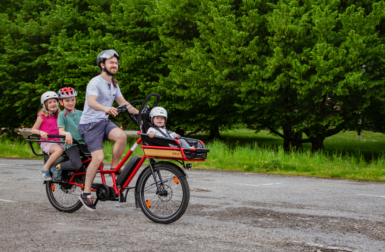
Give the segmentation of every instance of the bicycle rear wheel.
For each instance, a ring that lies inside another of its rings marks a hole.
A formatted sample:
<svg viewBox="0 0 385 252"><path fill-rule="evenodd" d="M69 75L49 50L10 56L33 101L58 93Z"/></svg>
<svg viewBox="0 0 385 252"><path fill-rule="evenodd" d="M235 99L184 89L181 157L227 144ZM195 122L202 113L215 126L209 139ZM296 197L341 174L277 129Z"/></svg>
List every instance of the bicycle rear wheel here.
<svg viewBox="0 0 385 252"><path fill-rule="evenodd" d="M79 199L79 195L83 192L79 186L71 185L64 183L57 183L49 180L46 184L46 192L49 200L52 205L59 211L70 213L76 211L82 207L82 204Z"/></svg>
<svg viewBox="0 0 385 252"><path fill-rule="evenodd" d="M156 176L156 183L150 169L146 169L141 177L138 185L139 187L139 205L145 215L151 220L157 223L168 224L176 221L182 216L188 207L190 194L187 180L182 172L177 168L170 164L164 163L154 165L154 168ZM157 191L157 187L157 183L161 191ZM163 182L163 186L160 181L160 177Z"/></svg>

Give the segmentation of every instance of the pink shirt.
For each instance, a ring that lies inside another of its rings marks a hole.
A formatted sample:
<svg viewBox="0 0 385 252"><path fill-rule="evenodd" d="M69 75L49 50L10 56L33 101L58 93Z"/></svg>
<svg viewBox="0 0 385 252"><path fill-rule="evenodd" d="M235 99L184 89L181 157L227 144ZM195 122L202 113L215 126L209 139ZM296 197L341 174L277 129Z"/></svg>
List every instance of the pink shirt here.
<svg viewBox="0 0 385 252"><path fill-rule="evenodd" d="M42 114L37 115L40 116L43 120L42 124L40 125L39 130L46 132L49 135L59 135L59 130L57 124L57 119L54 115L50 115L47 117L46 117ZM59 138L48 138L48 140L57 141L61 141L61 139ZM40 138L41 140L45 140L46 139Z"/></svg>

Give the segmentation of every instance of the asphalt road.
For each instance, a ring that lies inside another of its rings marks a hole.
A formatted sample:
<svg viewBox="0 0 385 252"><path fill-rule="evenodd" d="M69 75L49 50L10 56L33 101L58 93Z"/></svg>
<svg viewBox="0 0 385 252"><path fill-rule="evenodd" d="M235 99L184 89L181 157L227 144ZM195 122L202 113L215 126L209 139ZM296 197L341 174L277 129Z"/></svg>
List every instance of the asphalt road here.
<svg viewBox="0 0 385 252"><path fill-rule="evenodd" d="M83 208L72 214L62 213L54 209L48 201L39 172L43 162L36 160L0 159L0 247L2 251L174 251L385 251L385 183L379 183L256 174L198 170L187 171L191 194L189 206L184 216L176 222L168 225L156 224L147 219L140 209L135 208L133 194L129 195L126 203L110 202L99 202L96 212L90 212Z"/></svg>

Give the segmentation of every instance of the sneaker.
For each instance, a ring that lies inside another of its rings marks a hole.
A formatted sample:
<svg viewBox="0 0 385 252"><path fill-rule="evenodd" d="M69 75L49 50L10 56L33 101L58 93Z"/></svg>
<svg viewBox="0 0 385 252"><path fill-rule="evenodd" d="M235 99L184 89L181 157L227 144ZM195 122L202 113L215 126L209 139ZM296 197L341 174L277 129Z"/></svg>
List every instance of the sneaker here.
<svg viewBox="0 0 385 252"><path fill-rule="evenodd" d="M51 167L52 177L55 181L61 181L62 179L62 171L60 167L60 164L59 164L55 167Z"/></svg>
<svg viewBox="0 0 385 252"><path fill-rule="evenodd" d="M91 196L87 197L82 194L84 193L80 194L79 198L82 203L86 209L90 211L94 211L95 209L95 205L93 203L93 197Z"/></svg>

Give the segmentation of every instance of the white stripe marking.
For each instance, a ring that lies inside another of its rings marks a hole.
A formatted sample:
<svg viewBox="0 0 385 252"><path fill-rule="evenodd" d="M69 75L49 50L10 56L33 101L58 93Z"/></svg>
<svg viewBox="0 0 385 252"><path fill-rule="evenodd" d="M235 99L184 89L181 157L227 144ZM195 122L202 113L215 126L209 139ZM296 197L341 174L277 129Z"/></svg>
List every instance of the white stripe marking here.
<svg viewBox="0 0 385 252"><path fill-rule="evenodd" d="M0 201L5 202L12 202L10 203L14 202L18 202L16 201L9 200L1 199L0 200Z"/></svg>
<svg viewBox="0 0 385 252"><path fill-rule="evenodd" d="M367 196L376 197L385 198L385 196L375 195L361 194L357 194L355 195Z"/></svg>
<svg viewBox="0 0 385 252"><path fill-rule="evenodd" d="M139 146L136 142L131 149L131 151L135 151L135 149Z"/></svg>
<svg viewBox="0 0 385 252"><path fill-rule="evenodd" d="M262 184L258 185L250 184L236 183L235 184L241 185L256 186L268 186L282 184L280 183L276 183Z"/></svg>

